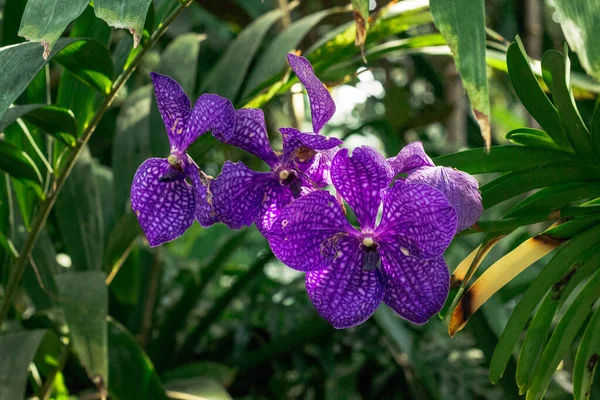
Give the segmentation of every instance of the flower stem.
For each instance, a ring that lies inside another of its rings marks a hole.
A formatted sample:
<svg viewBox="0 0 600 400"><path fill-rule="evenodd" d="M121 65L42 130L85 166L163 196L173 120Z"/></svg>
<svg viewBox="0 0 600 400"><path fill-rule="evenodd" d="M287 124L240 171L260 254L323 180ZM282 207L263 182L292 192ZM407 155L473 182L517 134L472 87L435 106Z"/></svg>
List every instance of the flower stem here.
<svg viewBox="0 0 600 400"><path fill-rule="evenodd" d="M155 31L126 69L117 77L109 93L78 141L68 159L64 168L56 180L55 184L39 208L24 246L12 268L0 309L0 328L7 315L16 293L30 255L61 190L83 150L106 112L116 98L118 93L138 66L148 51L166 31L169 26L182 10L191 4L193 0L182 1L176 8Z"/></svg>

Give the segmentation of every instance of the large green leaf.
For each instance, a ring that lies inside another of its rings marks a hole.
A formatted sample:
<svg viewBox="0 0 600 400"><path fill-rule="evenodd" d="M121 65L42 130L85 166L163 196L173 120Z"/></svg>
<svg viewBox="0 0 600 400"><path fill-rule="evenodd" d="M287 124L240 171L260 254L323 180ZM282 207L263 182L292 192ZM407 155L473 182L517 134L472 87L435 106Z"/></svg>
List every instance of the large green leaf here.
<svg viewBox="0 0 600 400"><path fill-rule="evenodd" d="M583 68L592 76L600 81L600 50L597 45L597 30L600 23L600 0L575 1L569 0L555 0L554 4L560 18L560 24L569 45L578 55Z"/></svg>
<svg viewBox="0 0 600 400"><path fill-rule="evenodd" d="M554 141L557 145L566 151L572 151L571 145L567 138L557 110L548 98L540 86L533 72L528 58L519 37L517 37L517 41L511 44L507 50L506 61L508 69L508 73L514 89L522 103L529 112L544 129Z"/></svg>
<svg viewBox="0 0 600 400"><path fill-rule="evenodd" d="M64 312L64 317L69 329L74 351L92 381L98 385L106 385L108 381L108 361L107 328L106 320L108 313L108 289L105 283L105 275L100 272L70 272L61 274L56 277L61 306Z"/></svg>
<svg viewBox="0 0 600 400"><path fill-rule="evenodd" d="M577 236L561 246L550 261L526 291L514 310L499 340L490 363L490 377L493 382L498 382L501 377L525 326L532 312L548 290L558 281L573 264L580 260L586 252L598 245L600 234L600 225L597 225Z"/></svg>
<svg viewBox="0 0 600 400"><path fill-rule="evenodd" d="M0 336L0 353L2 356L0 359L0 399L12 400L13 399L24 399L27 380L29 372L28 369L29 365L33 360L39 346L48 332L45 330L19 330L5 333Z"/></svg>
<svg viewBox="0 0 600 400"><path fill-rule="evenodd" d="M542 166L555 164L570 163L577 163L581 161L572 155L548 149L534 148L519 146L493 146L488 154L483 148L468 150L435 158L434 161L436 165L452 167L462 170L471 174L478 174L494 172L525 171Z"/></svg>
<svg viewBox="0 0 600 400"><path fill-rule="evenodd" d="M577 154L587 161L593 160L593 150L589 132L582 119L576 106L572 91L570 87L570 62L567 55L564 56L556 50L549 50L544 55L542 59L542 67L543 79L552 92L553 99L569 141Z"/></svg>
<svg viewBox="0 0 600 400"><path fill-rule="evenodd" d="M534 379L527 393L527 399L537 400L543 398L552 377L562 359L571 346L582 326L591 312L594 304L600 296L600 269L594 274L581 290L573 302L568 308L555 328L549 341L543 353L539 363L534 373Z"/></svg>
<svg viewBox="0 0 600 400"><path fill-rule="evenodd" d="M491 146L489 91L487 76L486 49L485 13L483 0L431 0L430 5L435 24L445 38L453 54L457 68L472 105L476 119L479 123L482 135L488 148Z"/></svg>
<svg viewBox="0 0 600 400"><path fill-rule="evenodd" d="M285 54L296 49L299 44L303 39L321 20L330 15L347 11L347 8L334 8L326 10L320 11L300 19L292 24L287 28L273 40L259 57L255 67L250 71L242 98L247 98L258 87L267 80L282 72L286 66L286 61Z"/></svg>
<svg viewBox="0 0 600 400"><path fill-rule="evenodd" d="M119 400L140 399L167 400L167 396L151 361L139 346L136 340L123 326L109 317L108 324L109 339L110 377L108 390L112 399Z"/></svg>
<svg viewBox="0 0 600 400"><path fill-rule="evenodd" d="M108 237L105 253L103 270L107 273L109 273L122 265L135 240L141 233L141 228L136 217L131 211L123 215L115 225Z"/></svg>
<svg viewBox="0 0 600 400"><path fill-rule="evenodd" d="M89 161L79 161L74 167L70 176L58 197L55 206L55 211L57 215L57 223L72 261L73 269L80 271L100 271L102 266L104 243L104 220L102 210L101 197L93 171L93 164Z"/></svg>
<svg viewBox="0 0 600 400"><path fill-rule="evenodd" d="M589 399L590 395L590 389L593 382L594 373L599 363L600 357L600 306L594 313L584 333L577 353L573 370L573 393L575 399Z"/></svg>
<svg viewBox="0 0 600 400"><path fill-rule="evenodd" d="M40 172L31 158L24 152L4 140L0 140L0 169L6 172L13 177L19 179L25 179L39 184L42 180Z"/></svg>
<svg viewBox="0 0 600 400"><path fill-rule="evenodd" d="M224 54L205 78L202 87L202 92L208 92L215 93L234 101L238 95L241 88L250 65L265 36L274 23L283 16L284 10L278 9L267 13L256 20L239 34L239 35L227 49ZM284 58L285 54L281 54L280 57Z"/></svg>
<svg viewBox="0 0 600 400"><path fill-rule="evenodd" d="M77 127L74 115L70 110L60 107L41 104L28 104L30 105L15 106L8 109L0 122L0 131L4 131L5 127L15 122L18 118L22 118L26 121L39 127L46 132L60 140L66 145L72 147L75 145L75 138L77 134Z"/></svg>
<svg viewBox="0 0 600 400"><path fill-rule="evenodd" d="M28 0L21 22L19 32L19 36L25 37L29 41L42 43L43 49L43 57L47 60L55 44L69 23L82 14L90 0L73 0L69 1L57 0Z"/></svg>
<svg viewBox="0 0 600 400"><path fill-rule="evenodd" d="M5 47L0 49L0 85L3 89L3 95L0 100L0 119L7 109L25 89L47 62L41 57L42 49L36 43L24 43ZM89 39L64 39L58 41L49 58L53 57L65 48L67 54L58 58L64 66L89 85L98 88L102 87L106 93L106 86L112 77L112 63L105 57L110 57L107 49L99 43ZM110 64L110 70L103 69Z"/></svg>
<svg viewBox="0 0 600 400"><path fill-rule="evenodd" d="M94 9L97 16L107 22L109 26L119 29L126 29L130 31L134 38L134 47L137 47L140 42L148 10L152 0L94 0Z"/></svg>
<svg viewBox="0 0 600 400"><path fill-rule="evenodd" d="M188 33L177 37L167 46L161 55L160 61L156 69L157 72L168 75L177 81L188 95L192 97L196 87L196 82L198 66L198 61L201 43L205 40L205 36L194 33ZM162 122L159 127L164 130ZM195 99L192 98L192 104Z"/></svg>

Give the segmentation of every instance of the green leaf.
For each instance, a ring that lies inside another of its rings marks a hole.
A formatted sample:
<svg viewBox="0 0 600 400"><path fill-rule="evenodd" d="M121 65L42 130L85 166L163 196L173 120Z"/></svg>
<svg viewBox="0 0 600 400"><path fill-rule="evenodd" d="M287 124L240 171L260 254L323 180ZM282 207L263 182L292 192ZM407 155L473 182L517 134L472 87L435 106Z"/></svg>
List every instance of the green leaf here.
<svg viewBox="0 0 600 400"><path fill-rule="evenodd" d="M590 279L581 290L573 302L569 307L555 328L549 341L543 353L539 363L534 373L534 379L527 393L527 399L540 399L544 396L553 374L564 356L571 346L577 334L590 313L594 304L600 296L600 270L598 270Z"/></svg>
<svg viewBox="0 0 600 400"><path fill-rule="evenodd" d="M292 24L273 40L259 57L255 67L250 71L242 98L247 98L262 84L269 79L281 73L287 67L286 58L281 56L296 49L307 34L322 20L327 16L348 11L347 8L338 7L317 12L300 19Z"/></svg>
<svg viewBox="0 0 600 400"><path fill-rule="evenodd" d="M592 257L584 256L582 262L574 264L560 279L552 288L545 297L543 302L536 312L532 321L529 327L519 355L517 367L516 379L521 392L524 393L530 386L535 376L534 372L545 345L551 329L552 322L557 310L563 305L565 301L577 286L581 282L596 270L600 257L600 253L595 249L591 249Z"/></svg>
<svg viewBox="0 0 600 400"><path fill-rule="evenodd" d="M117 268L120 268L128 254L135 240L141 233L141 228L135 216L131 211L123 215L115 225L108 237L105 253L103 270L108 273Z"/></svg>
<svg viewBox="0 0 600 400"><path fill-rule="evenodd" d="M86 84L104 94L108 94L112 86L112 80L114 73L114 66L109 52L105 45L96 40L77 40L67 46L61 51L54 56L54 60L73 73Z"/></svg>
<svg viewBox="0 0 600 400"><path fill-rule="evenodd" d="M23 37L32 42L40 42L44 48L43 55L43 59L48 59L49 55L55 44L67 26L71 22L83 13L90 0L72 0L67 2L59 0L28 0L21 22L18 35Z"/></svg>
<svg viewBox="0 0 600 400"><path fill-rule="evenodd" d="M167 137L166 131L159 138L150 136L150 124L149 116L153 93L152 85L147 85L138 89L129 95L123 104L118 116L112 154L112 169L119 172L114 176L115 204L115 213L118 218L130 211L129 196L132 181L135 173L144 160L155 155L164 157L168 156L168 146L164 142ZM164 154L155 154L152 149L156 147L151 144L161 139L161 144L165 144ZM164 128L162 122L159 127Z"/></svg>
<svg viewBox="0 0 600 400"><path fill-rule="evenodd" d="M532 312L548 290L559 280L562 275L588 251L598 245L598 239L600 235L600 225L597 225L575 237L560 247L551 260L543 269L526 291L514 310L499 340L490 363L490 378L495 384L500 379L525 326Z"/></svg>
<svg viewBox="0 0 600 400"><path fill-rule="evenodd" d="M600 169L578 164L564 164L547 165L538 167L527 171L515 173L511 173L508 178L503 178L501 183L497 183L493 181L485 185L480 188L485 209L489 208L513 197L531 190L564 183L576 181L586 182L587 181L600 181Z"/></svg>
<svg viewBox="0 0 600 400"><path fill-rule="evenodd" d="M359 47L364 59L364 48L366 40L368 27L369 23L369 0L350 0L353 7L353 12L355 23L355 43L357 47Z"/></svg>
<svg viewBox="0 0 600 400"><path fill-rule="evenodd" d="M594 313L584 333L577 352L573 369L573 394L575 399L589 399L595 371L600 357L600 306Z"/></svg>
<svg viewBox="0 0 600 400"><path fill-rule="evenodd" d="M206 39L206 35L201 35L194 33L190 33L178 36L166 47L161 56L160 61L156 69L157 72L168 75L177 81L188 95L192 95L195 91L198 66L198 61L201 43ZM164 130L162 122L159 127ZM192 106L195 100L192 97Z"/></svg>
<svg viewBox="0 0 600 400"><path fill-rule="evenodd" d="M487 154L485 149L481 148L469 150L438 157L433 160L436 165L453 167L464 171L471 174L478 174L494 172L524 171L543 166L555 164L570 163L577 163L582 161L572 155L547 149L531 148L520 146L493 146Z"/></svg>
<svg viewBox="0 0 600 400"><path fill-rule="evenodd" d="M17 179L25 179L38 184L42 182L42 177L37 167L33 161L28 155L11 144L3 140L0 140L0 169L6 172L11 176Z"/></svg>
<svg viewBox="0 0 600 400"><path fill-rule="evenodd" d="M166 385L169 390L174 392L181 393L188 395L192 398L197 399L224 400L231 400L233 399L226 390L219 382L209 378L203 377L190 377L192 378L182 379L171 381Z"/></svg>
<svg viewBox="0 0 600 400"><path fill-rule="evenodd" d="M72 147L75 145L75 137L77 134L77 127L74 115L70 110L60 107L41 104L28 104L30 105L15 106L8 109L0 122L0 131L4 131L6 127L14 122L19 118L23 118L26 121L37 126L49 134L60 140L66 145Z"/></svg>
<svg viewBox="0 0 600 400"><path fill-rule="evenodd" d="M284 10L277 9L269 12L257 19L240 33L238 37L231 43L223 55L205 78L202 87L202 92L216 93L233 101L236 99L241 88L250 65L265 36L275 22L283 16ZM281 59L285 59L285 54L280 54Z"/></svg>
<svg viewBox="0 0 600 400"><path fill-rule="evenodd" d="M532 70L529 60L519 37L517 37L517 41L512 43L507 50L506 59L510 79L513 87L519 98L527 110L559 146L566 151L572 152L573 150L564 130L557 110L548 98L540 86Z"/></svg>
<svg viewBox="0 0 600 400"><path fill-rule="evenodd" d="M60 274L56 278L60 296L60 301L66 323L69 329L74 351L90 378L96 385L107 384L108 372L107 324L106 320L108 313L108 289L105 283L105 275L100 272L71 272Z"/></svg>
<svg viewBox="0 0 600 400"><path fill-rule="evenodd" d="M553 150L560 151L561 149L545 131L531 128L517 128L507 133L505 138L513 143L526 146L552 149Z"/></svg>
<svg viewBox="0 0 600 400"><path fill-rule="evenodd" d="M108 390L112 399L119 400L137 399L167 400L167 396L151 361L139 346L136 340L123 326L110 317L108 321L109 343L109 356L110 360L109 369L110 376Z"/></svg>
<svg viewBox="0 0 600 400"><path fill-rule="evenodd" d="M594 111L591 130L591 137L593 149L595 155L597 160L600 160L600 103L598 103Z"/></svg>
<svg viewBox="0 0 600 400"><path fill-rule="evenodd" d="M149 7L153 0L94 0L94 8L96 16L106 21L109 26L119 29L126 29L130 31L134 38L134 48L139 45Z"/></svg>
<svg viewBox="0 0 600 400"><path fill-rule="evenodd" d="M18 35L19 26L21 22L22 16L26 6L27 0L16 0L12 1L4 2L1 37L0 42L1 47L24 41Z"/></svg>
<svg viewBox="0 0 600 400"><path fill-rule="evenodd" d="M560 18L560 23L562 30L569 45L578 55L581 64L588 74L592 76L597 80L600 80L600 51L597 45L597 28L600 23L600 0L591 0L574 2L570 0L555 0L554 4L557 12Z"/></svg>
<svg viewBox="0 0 600 400"><path fill-rule="evenodd" d="M462 79L464 88L467 92L487 148L491 146L489 91L487 76L485 19L484 0L431 0L430 5L435 25L446 39L454 57L457 69Z"/></svg>
<svg viewBox="0 0 600 400"><path fill-rule="evenodd" d="M201 361L183 365L167 371L160 376L166 382L183 379L187 379L197 377L209 378L214 380L225 386L229 386L233 382L236 371L228 366L214 362L206 361Z"/></svg>
<svg viewBox="0 0 600 400"><path fill-rule="evenodd" d="M0 335L0 352L3 356L0 360L0 399L24 399L27 380L29 373L28 369L29 365L33 360L39 346L48 332L45 330L19 330L17 331L7 332Z"/></svg>
<svg viewBox="0 0 600 400"><path fill-rule="evenodd" d="M550 211L559 209L573 202L581 200L594 198L600 196L600 182L570 182L545 188L529 196L514 206L504 217L511 217L526 216L532 212L544 210Z"/></svg>
<svg viewBox="0 0 600 400"><path fill-rule="evenodd" d="M572 91L570 87L570 61L567 55L564 56L559 52L555 50L549 50L544 55L542 59L542 68L543 78L552 93L553 99L569 141L577 154L587 161L593 160L593 152L589 132L582 119L576 106Z"/></svg>
<svg viewBox="0 0 600 400"><path fill-rule="evenodd" d="M586 216L566 222L554 227L549 228L542 233L548 236L557 239L567 240L589 229L597 224L600 219L600 215L596 214L594 215Z"/></svg>
<svg viewBox="0 0 600 400"><path fill-rule="evenodd" d="M72 261L73 269L80 271L100 271L102 266L104 242L104 220L102 212L101 197L93 171L93 166L90 161L80 160L74 167L70 176L58 197L55 206L55 211L57 215L57 223L67 249Z"/></svg>
<svg viewBox="0 0 600 400"><path fill-rule="evenodd" d="M3 72L0 76L0 87L4 88L3 96L0 100L0 119L8 108L19 96L47 62L41 57L42 49L34 43L22 43L0 49L0 68ZM49 58L52 58L61 51L66 49L66 53L58 58L64 66L89 85L98 88L102 87L105 93L107 83L112 79L112 65L108 51L104 46L89 39L64 39L58 41ZM104 70L109 66L111 70Z"/></svg>

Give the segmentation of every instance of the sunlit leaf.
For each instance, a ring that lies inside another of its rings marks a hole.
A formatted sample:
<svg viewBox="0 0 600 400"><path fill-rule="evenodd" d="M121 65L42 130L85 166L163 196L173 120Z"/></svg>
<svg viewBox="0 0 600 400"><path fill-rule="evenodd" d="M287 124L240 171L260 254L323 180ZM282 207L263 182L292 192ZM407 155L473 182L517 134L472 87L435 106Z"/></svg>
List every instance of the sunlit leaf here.
<svg viewBox="0 0 600 400"><path fill-rule="evenodd" d="M430 5L435 24L445 38L454 56L457 69L460 74L471 103L476 118L480 126L482 135L488 149L491 145L489 91L487 76L486 51L485 13L483 0L431 0Z"/></svg>
<svg viewBox="0 0 600 400"><path fill-rule="evenodd" d="M507 133L505 138L515 144L533 147L547 148L550 149L560 151L561 149L548 134L544 131L532 128L517 128Z"/></svg>
<svg viewBox="0 0 600 400"><path fill-rule="evenodd" d="M140 42L147 13L152 0L94 0L94 9L97 17L103 19L110 26L119 29L126 29L130 31L134 38L134 47L137 47Z"/></svg>
<svg viewBox="0 0 600 400"><path fill-rule="evenodd" d="M60 140L66 145L72 147L75 145L75 138L77 134L77 128L73 113L70 110L60 107L41 104L28 104L30 105L17 106L9 108L0 122L0 131L4 131L5 127L16 121L19 117L30 123L36 125L49 134Z"/></svg>

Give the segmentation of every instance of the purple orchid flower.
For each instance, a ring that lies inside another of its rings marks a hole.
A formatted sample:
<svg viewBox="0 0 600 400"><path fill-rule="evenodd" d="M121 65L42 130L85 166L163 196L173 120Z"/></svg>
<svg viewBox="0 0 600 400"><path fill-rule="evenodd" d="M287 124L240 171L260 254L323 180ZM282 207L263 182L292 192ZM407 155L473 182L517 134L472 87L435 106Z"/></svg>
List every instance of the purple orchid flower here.
<svg viewBox="0 0 600 400"><path fill-rule="evenodd" d="M207 200L207 184L201 177L199 168L187 154L185 149L200 136L208 131L225 138L230 138L234 129L235 110L229 100L213 94L204 94L197 101L193 109L187 96L179 84L170 77L151 72L151 77L154 85L158 107L168 133L170 145L170 154L168 158L149 158L138 169L134 177L131 189L131 204L140 224L152 247L173 240L183 234L192 224L196 218L204 228L218 221Z"/></svg>
<svg viewBox="0 0 600 400"><path fill-rule="evenodd" d="M288 62L307 90L310 102L313 128L314 132L304 133L292 128L280 128L283 140L283 151L278 154L273 151L269 143L263 113L260 109L240 109L235 112L236 127L233 135L228 140L218 135L216 137L227 143L238 147L260 158L267 163L270 168L269 172L259 172L251 170L242 162L234 163L226 161L220 175L210 183L209 189L214 212L229 228L236 229L255 223L262 234L266 235L271 225L282 209L294 199L330 183L329 170L332 159L342 141L338 139L320 135L319 131L331 118L335 111L335 105L327 89L315 75L312 66L307 59L288 53Z"/></svg>
<svg viewBox="0 0 600 400"><path fill-rule="evenodd" d="M406 183L416 183L429 184L444 193L450 203L456 210L458 219L457 232L464 230L477 222L483 211L482 200L477 180L467 173L448 167L436 167L432 160L425 152L421 142L412 142L405 146L396 157L388 159L395 173L407 173Z"/></svg>
<svg viewBox="0 0 600 400"><path fill-rule="evenodd" d="M361 229L354 228L346 219L343 209L334 196L325 191L315 191L296 200L282 211L269 232L268 239L274 254L284 263L294 269L306 272L306 290L318 313L338 329L351 327L362 323L372 315L382 301L403 318L417 324L423 324L443 307L449 288L449 272L442 255L452 239L456 230L457 219L456 212L442 193L431 186L423 184L407 184L400 179L388 188L394 177L392 168L385 158L372 148L364 146L355 149L350 157L347 149L340 150L332 160L331 171L333 186L356 214ZM383 205L381 221L377 223L378 210Z"/></svg>

